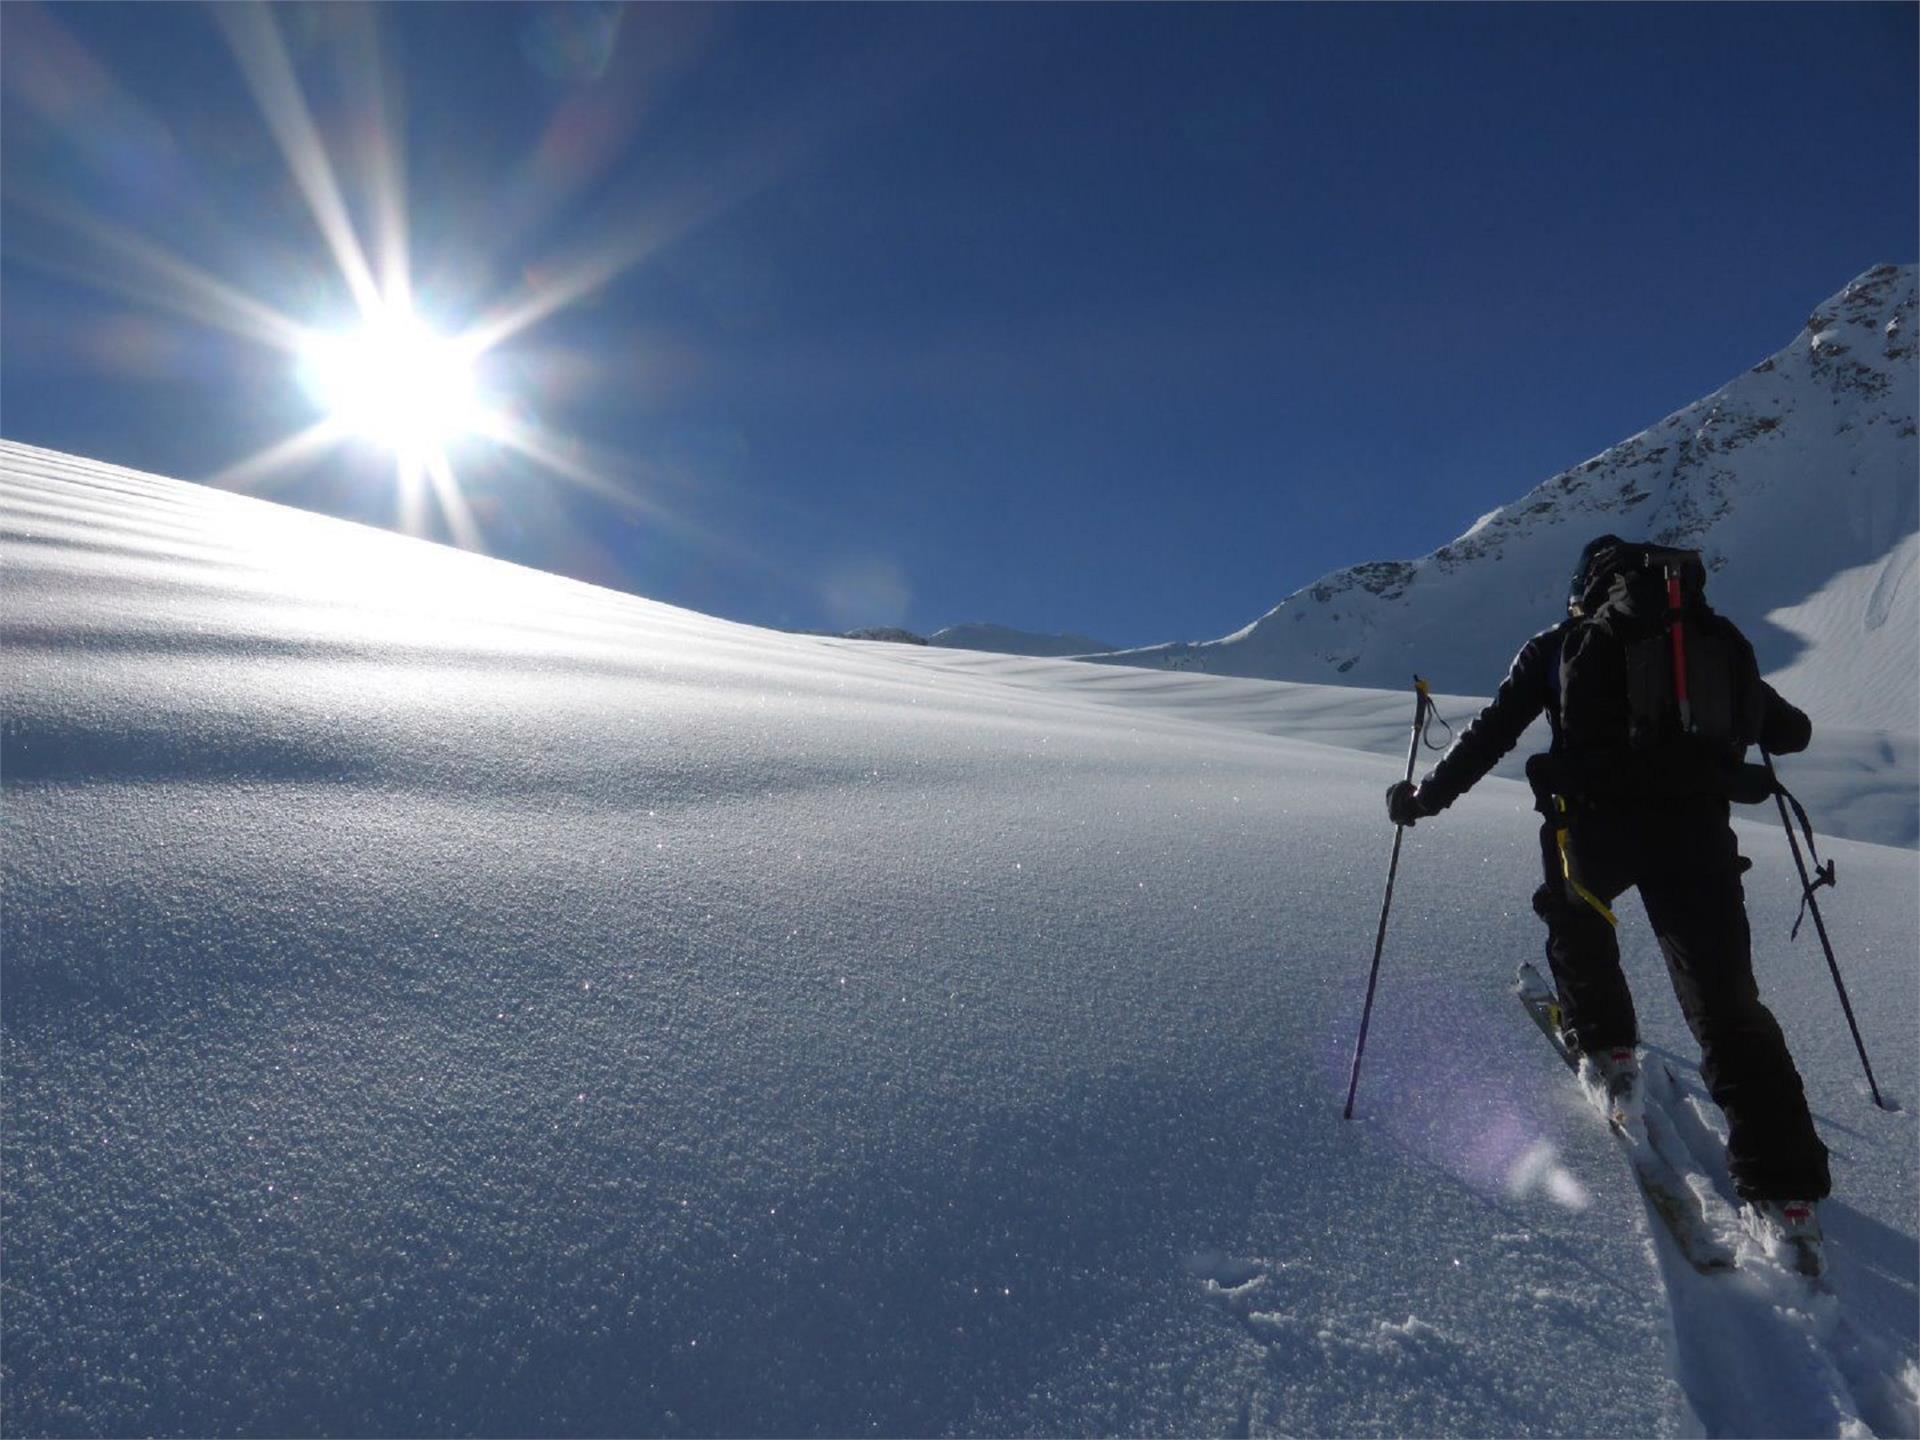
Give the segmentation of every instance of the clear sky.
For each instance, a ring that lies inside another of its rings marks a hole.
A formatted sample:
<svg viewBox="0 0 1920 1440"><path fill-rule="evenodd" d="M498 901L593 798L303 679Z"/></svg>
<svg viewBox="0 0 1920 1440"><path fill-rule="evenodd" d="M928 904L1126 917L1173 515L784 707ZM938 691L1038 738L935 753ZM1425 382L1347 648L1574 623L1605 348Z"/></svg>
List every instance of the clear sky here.
<svg viewBox="0 0 1920 1440"><path fill-rule="evenodd" d="M1225 634L1337 565L1425 553L1542 479L1698 398L1790 340L1810 307L1874 263L1916 259L1916 10L1913 5L466 6L0 6L5 108L0 186L0 429L8 437L483 545L493 553L731 618L800 628L986 620L1134 643ZM347 362L322 384L310 340L391 303L400 276L419 321L468 339L481 431L404 452L343 417L342 384L364 412L408 388L427 362Z"/></svg>

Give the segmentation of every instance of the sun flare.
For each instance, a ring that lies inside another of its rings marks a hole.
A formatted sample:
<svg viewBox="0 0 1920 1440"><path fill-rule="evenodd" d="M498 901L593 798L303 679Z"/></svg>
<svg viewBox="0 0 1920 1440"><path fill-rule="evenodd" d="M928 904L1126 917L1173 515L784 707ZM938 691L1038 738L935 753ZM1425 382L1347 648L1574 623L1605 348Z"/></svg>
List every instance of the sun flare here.
<svg viewBox="0 0 1920 1440"><path fill-rule="evenodd" d="M414 314L389 308L348 333L316 333L302 346L299 360L302 379L311 396L342 431L377 442L403 458L424 459L441 453L451 444L488 428L490 418L475 375L476 352L471 344L438 334Z"/></svg>
<svg viewBox="0 0 1920 1440"><path fill-rule="evenodd" d="M375 8L343 6L328 10L329 36L354 73L355 123L331 136L315 121L275 6L227 5L211 11L336 271L318 290L303 277L293 312L104 215L58 199L33 202L45 219L68 231L105 267L96 275L82 265L80 278L201 325L264 345L285 359L285 378L313 412L303 423L205 478L214 485L250 490L311 473L344 447L381 452L391 463L397 528L469 549L485 549L481 517L462 487L468 465L490 479L525 467L663 524L682 524L631 482L636 469L543 422L526 387L556 389L554 375L578 376L573 360L510 352L512 341L599 289L738 196L728 189L625 218L606 239L578 245L576 255L519 265L519 281L498 294L466 297L470 312L459 317L417 309L403 137L396 124L403 92L389 74ZM366 454L339 469L327 483L360 483ZM543 166L550 147L544 139L529 164ZM521 238L534 222L523 216Z"/></svg>

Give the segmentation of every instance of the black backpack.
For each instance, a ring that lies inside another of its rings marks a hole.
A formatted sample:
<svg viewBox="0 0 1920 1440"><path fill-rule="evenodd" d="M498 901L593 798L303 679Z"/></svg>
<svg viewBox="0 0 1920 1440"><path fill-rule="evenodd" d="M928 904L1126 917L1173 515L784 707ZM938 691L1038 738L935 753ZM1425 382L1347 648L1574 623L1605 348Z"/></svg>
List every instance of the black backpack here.
<svg viewBox="0 0 1920 1440"><path fill-rule="evenodd" d="M1731 774L1760 735L1766 700L1753 647L1732 623L1713 611L1704 600L1706 570L1698 552L1622 541L1594 557L1581 607L1584 613L1563 644L1560 683L1561 729L1575 758L1584 762L1593 787L1624 798L1651 800L1727 792Z"/></svg>

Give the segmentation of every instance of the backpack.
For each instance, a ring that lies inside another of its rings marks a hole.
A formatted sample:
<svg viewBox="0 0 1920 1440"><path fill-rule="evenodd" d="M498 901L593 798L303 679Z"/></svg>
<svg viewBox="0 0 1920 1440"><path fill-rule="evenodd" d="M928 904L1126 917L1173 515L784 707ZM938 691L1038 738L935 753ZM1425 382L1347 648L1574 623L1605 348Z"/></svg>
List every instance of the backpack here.
<svg viewBox="0 0 1920 1440"><path fill-rule="evenodd" d="M1698 552L1622 542L1596 555L1583 598L1584 614L1563 643L1559 693L1561 729L1597 787L1624 799L1654 800L1727 793L1730 776L1760 735L1766 699L1752 646L1733 623L1713 611L1704 598L1706 569Z"/></svg>

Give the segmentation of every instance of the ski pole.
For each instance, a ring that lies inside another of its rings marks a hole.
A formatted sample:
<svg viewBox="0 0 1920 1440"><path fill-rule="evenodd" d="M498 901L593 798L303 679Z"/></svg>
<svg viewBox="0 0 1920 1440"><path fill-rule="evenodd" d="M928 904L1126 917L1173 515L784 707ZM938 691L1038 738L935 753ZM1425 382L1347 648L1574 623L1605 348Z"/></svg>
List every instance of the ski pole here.
<svg viewBox="0 0 1920 1440"><path fill-rule="evenodd" d="M1894 1111L1900 1107L1884 1098L1878 1088L1848 994L1840 973L1815 893L1819 885L1810 879L1787 807L1787 791L1775 772L1771 755L1763 747L1761 752L1803 889L1802 898L1804 908L1810 912L1849 1027L1866 1075L1874 1103L1883 1110ZM1832 864L1818 868L1816 854L1816 866L1821 872L1820 884L1834 884ZM1811 831L1809 826L1809 843L1811 847Z"/></svg>
<svg viewBox="0 0 1920 1440"><path fill-rule="evenodd" d="M1405 826L1396 825L1389 867L1357 1042L1353 1059L1343 1118L1348 1120L1352 1118L1360 1071L1375 995L1386 930ZM1416 675L1416 709L1406 767L1406 781L1411 782L1428 711L1432 703L1427 683Z"/></svg>

